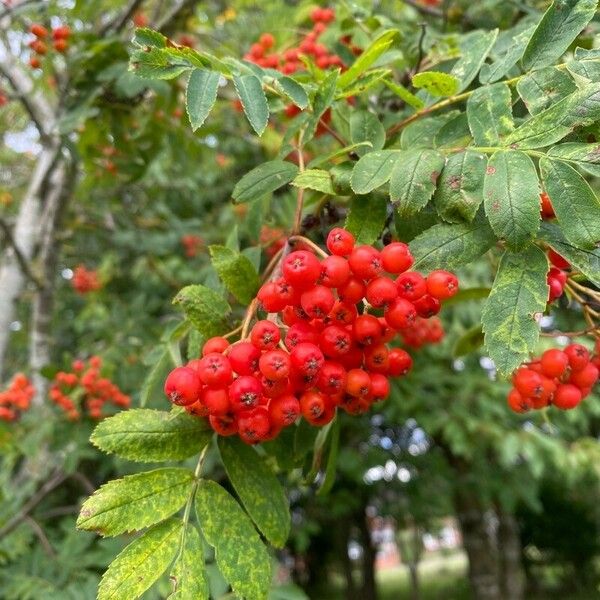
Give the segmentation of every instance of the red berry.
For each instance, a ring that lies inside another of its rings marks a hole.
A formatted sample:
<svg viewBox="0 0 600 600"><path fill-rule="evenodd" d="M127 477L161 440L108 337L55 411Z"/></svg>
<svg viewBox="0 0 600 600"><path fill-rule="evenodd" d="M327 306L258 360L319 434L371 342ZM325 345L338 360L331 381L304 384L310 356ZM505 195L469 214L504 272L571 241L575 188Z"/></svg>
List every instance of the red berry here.
<svg viewBox="0 0 600 600"><path fill-rule="evenodd" d="M343 327L336 325L330 325L321 332L319 340L319 345L325 356L329 358L339 358L350 351L352 344L352 338L349 332Z"/></svg>
<svg viewBox="0 0 600 600"><path fill-rule="evenodd" d="M285 337L285 345L290 350L300 343L307 342L316 344L318 340L318 336L314 329L307 323L301 321L290 326Z"/></svg>
<svg viewBox="0 0 600 600"><path fill-rule="evenodd" d="M186 367L177 367L169 373L164 386L164 392L172 403L183 406L191 404L197 401L200 395L202 384L197 372L190 368Z"/></svg>
<svg viewBox="0 0 600 600"><path fill-rule="evenodd" d="M387 374L389 371L389 351L386 345L382 343L380 344L368 346L364 351L364 358L365 368L371 371L378 373Z"/></svg>
<svg viewBox="0 0 600 600"><path fill-rule="evenodd" d="M329 233L326 242L327 248L331 254L341 256L349 256L354 248L355 240L354 236L349 232L340 228L334 228Z"/></svg>
<svg viewBox="0 0 600 600"><path fill-rule="evenodd" d="M404 298L399 297L395 300L386 308L385 315L385 320L392 329L398 330L407 328L413 325L417 317L417 313L415 307L411 302Z"/></svg>
<svg viewBox="0 0 600 600"><path fill-rule="evenodd" d="M346 392L352 396L365 398L369 396L371 391L371 379L369 374L363 369L352 369L347 373Z"/></svg>
<svg viewBox="0 0 600 600"><path fill-rule="evenodd" d="M62 53L66 52L68 48L68 44L67 40L63 39L55 39L53 43L53 47L57 52Z"/></svg>
<svg viewBox="0 0 600 600"><path fill-rule="evenodd" d="M240 376L231 383L228 393L232 408L235 413L241 410L249 409L258 406L262 395L262 387L260 382L256 377L250 376Z"/></svg>
<svg viewBox="0 0 600 600"><path fill-rule="evenodd" d="M324 259L321 263L321 275L319 280L322 285L331 288L338 288L342 286L347 282L351 275L350 267L347 260L341 256L331 255Z"/></svg>
<svg viewBox="0 0 600 600"><path fill-rule="evenodd" d="M280 340L280 330L273 322L266 320L261 320L254 325L250 333L250 339L252 344L260 350L270 350L276 347Z"/></svg>
<svg viewBox="0 0 600 600"><path fill-rule="evenodd" d="M382 328L377 317L369 314L363 314L356 318L352 325L352 331L354 339L358 344L365 345L371 345L380 341L382 334Z"/></svg>
<svg viewBox="0 0 600 600"><path fill-rule="evenodd" d="M229 384L233 377L233 372L228 358L219 353L210 353L203 357L200 362L198 373L203 383L211 387L223 387Z"/></svg>
<svg viewBox="0 0 600 600"><path fill-rule="evenodd" d="M553 266L559 269L568 269L571 267L570 263L554 250L550 248L548 251L548 257L550 261Z"/></svg>
<svg viewBox="0 0 600 600"><path fill-rule="evenodd" d="M238 422L234 415L230 414L225 415L209 415L209 421L210 425L215 432L222 436L230 436L236 434L238 431Z"/></svg>
<svg viewBox="0 0 600 600"><path fill-rule="evenodd" d="M210 415L224 415L230 412L231 408L227 389L223 388L205 388L202 392L200 401L207 410Z"/></svg>
<svg viewBox="0 0 600 600"><path fill-rule="evenodd" d="M531 398L539 394L543 387L543 376L531 369L526 367L522 367L517 370L513 376L513 384L520 394L526 397Z"/></svg>
<svg viewBox="0 0 600 600"><path fill-rule="evenodd" d="M290 372L291 364L289 354L281 350L277 349L263 353L259 361L259 368L262 374L267 378L275 381L287 378Z"/></svg>
<svg viewBox="0 0 600 600"><path fill-rule="evenodd" d="M30 45L30 46L34 52L41 55L45 55L47 52L47 47L45 43L40 40L34 40Z"/></svg>
<svg viewBox="0 0 600 600"><path fill-rule="evenodd" d="M280 396L271 400L268 408L271 421L276 425L283 427L291 425L297 420L300 415L300 403L296 397L290 394L285 394L287 395Z"/></svg>
<svg viewBox="0 0 600 600"><path fill-rule="evenodd" d="M441 309L441 304L439 300L428 294L425 294L413 302L418 315L423 318L429 318L439 313Z"/></svg>
<svg viewBox="0 0 600 600"><path fill-rule="evenodd" d="M390 384L388 378L383 375L379 373L371 373L371 394L373 398L373 401L382 401L386 399L389 395L390 391Z"/></svg>
<svg viewBox="0 0 600 600"><path fill-rule="evenodd" d="M321 392L310 391L304 393L300 399L301 412L304 418L311 424L317 426L322 426L331 421L335 413L335 407Z"/></svg>
<svg viewBox="0 0 600 600"><path fill-rule="evenodd" d="M316 376L324 363L324 356L321 350L315 344L307 343L300 343L292 350L290 355L292 366L296 371L302 375L312 376Z"/></svg>
<svg viewBox="0 0 600 600"><path fill-rule="evenodd" d="M339 363L330 361L326 361L320 371L317 380L317 386L322 393L331 396L339 394L345 390L347 375L345 368Z"/></svg>
<svg viewBox="0 0 600 600"><path fill-rule="evenodd" d="M312 253L302 250L292 252L286 256L282 263L282 272L287 282L298 289L307 289L313 286L319 278L321 271L321 266L318 259Z"/></svg>
<svg viewBox="0 0 600 600"><path fill-rule="evenodd" d="M401 242L392 242L383 248L381 255L382 264L385 271L389 273L402 273L410 268L414 262L414 260L408 246Z"/></svg>
<svg viewBox="0 0 600 600"><path fill-rule="evenodd" d="M550 377L560 378L565 372L569 364L568 356L563 351L556 349L549 349L542 354L541 359L541 366L543 374Z"/></svg>
<svg viewBox="0 0 600 600"><path fill-rule="evenodd" d="M303 309L309 317L318 319L327 316L332 309L335 303L335 298L330 288L320 285L316 285L302 294L300 301Z"/></svg>
<svg viewBox="0 0 600 600"><path fill-rule="evenodd" d="M238 432L241 440L249 444L254 444L259 442L266 437L270 429L271 423L269 417L269 413L266 407L260 406L253 409L241 412L238 417Z"/></svg>
<svg viewBox="0 0 600 600"><path fill-rule="evenodd" d="M558 298L562 295L564 290L564 286L559 279L553 278L548 275L547 281L549 288L548 298L548 302L552 302Z"/></svg>
<svg viewBox="0 0 600 600"><path fill-rule="evenodd" d="M588 364L590 359L588 349L579 344L571 344L566 347L564 351L568 358L570 367L573 372L581 371Z"/></svg>
<svg viewBox="0 0 600 600"><path fill-rule="evenodd" d="M274 36L270 33L264 33L260 36L259 40L259 44L264 48L269 49L274 46L275 42L275 40Z"/></svg>
<svg viewBox="0 0 600 600"><path fill-rule="evenodd" d="M53 33L53 40L65 40L69 38L71 34L71 30L69 26L64 25L54 28Z"/></svg>
<svg viewBox="0 0 600 600"><path fill-rule="evenodd" d="M410 301L417 300L427 293L427 284L425 278L420 273L413 271L400 274L395 281L396 286L400 297Z"/></svg>
<svg viewBox="0 0 600 600"><path fill-rule="evenodd" d="M356 346L353 346L348 353L344 355L339 358L339 362L343 365L345 369L360 368L363 362L363 353L360 347Z"/></svg>
<svg viewBox="0 0 600 600"><path fill-rule="evenodd" d="M369 303L376 308L380 308L384 307L393 301L398 295L398 290L394 282L390 279L386 277L377 277L369 282L366 289L366 298Z"/></svg>
<svg viewBox="0 0 600 600"><path fill-rule="evenodd" d="M288 301L283 296L278 293L278 287L274 282L270 281L261 286L257 294L257 298L266 312L273 313L280 312L288 305Z"/></svg>
<svg viewBox="0 0 600 600"><path fill-rule="evenodd" d="M37 23L33 23L30 28L30 32L34 35L39 38L46 38L48 35L48 30L42 25Z"/></svg>
<svg viewBox="0 0 600 600"><path fill-rule="evenodd" d="M571 384L559 384L553 396L553 404L559 408L565 410L571 409L577 406L580 402L582 398L582 393L577 387Z"/></svg>
<svg viewBox="0 0 600 600"><path fill-rule="evenodd" d="M229 346L228 340L222 337L212 337L206 341L202 349L202 355L205 356L211 353L223 353Z"/></svg>
<svg viewBox="0 0 600 600"><path fill-rule="evenodd" d="M427 292L432 296L440 300L443 300L455 295L458 291L459 286L457 277L454 274L444 270L437 270L431 272L427 277Z"/></svg>
<svg viewBox="0 0 600 600"><path fill-rule="evenodd" d="M29 59L29 65L33 68L40 68L41 64L40 60L36 57L34 56Z"/></svg>
<svg viewBox="0 0 600 600"><path fill-rule="evenodd" d="M348 304L338 300L334 305L327 318L335 324L349 325L357 318L358 312L354 304Z"/></svg>
<svg viewBox="0 0 600 600"><path fill-rule="evenodd" d="M359 278L368 280L378 276L382 271L380 252L371 246L364 245L355 247L352 251L348 260L352 272Z"/></svg>
<svg viewBox="0 0 600 600"><path fill-rule="evenodd" d="M542 217L545 219L550 219L555 217L555 213L552 204L548 195L546 192L542 192L540 196L541 210Z"/></svg>
<svg viewBox="0 0 600 600"><path fill-rule="evenodd" d="M591 388L595 384L598 379L598 368L593 363L589 362L583 369L571 373L569 380L570 383L581 389Z"/></svg>
<svg viewBox="0 0 600 600"><path fill-rule="evenodd" d="M285 378L274 380L268 378L261 374L260 381L264 397L261 403L265 402L267 398L274 398L290 392L291 390L289 379Z"/></svg>
<svg viewBox="0 0 600 600"><path fill-rule="evenodd" d="M346 283L346 284L338 289L338 295L340 300L348 304L355 304L362 300L366 292L366 287L361 279L354 277L350 277Z"/></svg>
<svg viewBox="0 0 600 600"><path fill-rule="evenodd" d="M409 372L412 367L413 362L411 357L405 350L398 348L394 348L389 351L388 359L389 363L389 375L395 377L402 376Z"/></svg>
<svg viewBox="0 0 600 600"><path fill-rule="evenodd" d="M513 388L509 393L507 400L510 407L514 412L522 413L527 411L534 407L530 399L522 396L517 390Z"/></svg>
<svg viewBox="0 0 600 600"><path fill-rule="evenodd" d="M234 371L240 375L251 375L256 372L258 368L258 364L261 354L260 350L252 344L248 342L238 342L229 348L227 355Z"/></svg>

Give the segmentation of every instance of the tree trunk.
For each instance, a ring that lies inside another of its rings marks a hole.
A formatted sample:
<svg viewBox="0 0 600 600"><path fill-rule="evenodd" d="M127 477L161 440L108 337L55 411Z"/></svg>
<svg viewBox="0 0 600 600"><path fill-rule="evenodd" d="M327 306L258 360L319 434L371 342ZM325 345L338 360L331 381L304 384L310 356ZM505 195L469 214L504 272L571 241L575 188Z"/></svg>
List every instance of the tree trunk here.
<svg viewBox="0 0 600 600"><path fill-rule="evenodd" d="M420 596L420 587L418 569L418 563L411 561L407 565L409 571L410 583L410 596L411 600L419 600Z"/></svg>
<svg viewBox="0 0 600 600"><path fill-rule="evenodd" d="M501 582L503 597L509 600L522 600L524 597L524 591L525 579L521 561L521 551L522 551L518 525L514 516L498 509L499 525L498 534L500 554Z"/></svg>
<svg viewBox="0 0 600 600"><path fill-rule="evenodd" d="M360 536L360 542L363 550L362 563L362 587L361 600L377 600L377 589L375 575L375 571L376 549L373 544L367 517L363 512L358 521Z"/></svg>
<svg viewBox="0 0 600 600"><path fill-rule="evenodd" d="M350 519L343 519L341 523L339 541L339 555L342 565L342 569L346 584L346 589L345 598L348 600L360 600L360 596L354 579L353 569L353 565L348 553L349 543L350 543L351 521Z"/></svg>
<svg viewBox="0 0 600 600"><path fill-rule="evenodd" d="M54 168L59 149L58 142L43 149L35 165L28 188L22 200L14 227L12 236L22 257L28 262L32 259L39 240L39 226L42 202L41 197L47 181ZM6 246L0 265L0 378L4 370L5 358L10 336L10 324L14 320L15 304L23 289L27 277L19 264L15 249Z"/></svg>
<svg viewBox="0 0 600 600"><path fill-rule="evenodd" d="M498 520L494 511L484 511L475 497L462 489L458 489L455 495L455 504L457 516L460 524L464 547L469 559L469 579L473 595L476 600L510 600L503 596L500 584L500 565L498 543Z"/></svg>

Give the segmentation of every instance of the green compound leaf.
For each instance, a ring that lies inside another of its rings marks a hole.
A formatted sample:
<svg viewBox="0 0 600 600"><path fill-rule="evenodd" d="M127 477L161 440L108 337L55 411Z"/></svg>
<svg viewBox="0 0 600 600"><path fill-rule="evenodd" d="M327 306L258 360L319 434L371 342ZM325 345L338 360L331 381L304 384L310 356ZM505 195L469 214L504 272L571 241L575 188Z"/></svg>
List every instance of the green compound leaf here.
<svg viewBox="0 0 600 600"><path fill-rule="evenodd" d="M600 145L596 143L595 144L575 143L564 143L552 147L548 152L548 157L554 160L564 160L572 164L597 177L600 177Z"/></svg>
<svg viewBox="0 0 600 600"><path fill-rule="evenodd" d="M352 113L349 124L350 130L351 142L354 144L365 142L369 142L371 147L362 146L357 148L356 153L361 156L373 150L379 150L383 147L385 140L385 129L375 114L365 111L357 111Z"/></svg>
<svg viewBox="0 0 600 600"><path fill-rule="evenodd" d="M203 420L191 416L184 412L169 412L147 409L132 409L120 412L109 418L102 420L96 427L90 439L92 443L102 451L115 454L126 459L139 462L157 462L171 460L181 460L198 453L210 440L212 432Z"/></svg>
<svg viewBox="0 0 600 600"><path fill-rule="evenodd" d="M298 172L298 167L292 163L281 160L273 160L264 163L253 169L244 175L236 185L232 194L233 199L238 202L246 202L259 198L275 191L293 180Z"/></svg>
<svg viewBox="0 0 600 600"><path fill-rule="evenodd" d="M453 269L473 261L489 250L495 244L496 239L487 221L481 218L476 218L472 223L464 224L438 224L426 230L415 238L410 244L411 251L415 259L413 268L422 271L430 271L436 269Z"/></svg>
<svg viewBox="0 0 600 600"><path fill-rule="evenodd" d="M572 266L586 277L595 285L600 287L600 249L588 250L582 250L576 247L566 240L559 226L555 223L543 222L541 227L540 238L550 245L553 249L570 262Z"/></svg>
<svg viewBox="0 0 600 600"><path fill-rule="evenodd" d="M199 332L206 338L212 337L221 333L227 329L226 316L232 311L226 300L218 293L213 290L202 285L191 285L183 288L174 298L173 303L180 306L184 311L188 319Z"/></svg>
<svg viewBox="0 0 600 600"><path fill-rule="evenodd" d="M398 156L390 178L390 198L395 205L401 217L409 217L421 210L430 200L435 190L438 177L444 167L445 161L444 156L435 150L425 149L413 151L402 151Z"/></svg>
<svg viewBox="0 0 600 600"><path fill-rule="evenodd" d="M182 524L181 520L171 519L150 529L127 546L110 565L101 580L98 591L98 600L136 600L162 575L174 558L180 541Z"/></svg>
<svg viewBox="0 0 600 600"><path fill-rule="evenodd" d="M399 153L399 150L381 150L368 153L359 160L355 165L352 173L351 182L352 190L357 194L366 194L383 185L389 180L394 165Z"/></svg>
<svg viewBox="0 0 600 600"><path fill-rule="evenodd" d="M395 82L385 80L383 83L395 94L408 105L411 106L417 110L421 109L424 105L423 100L413 94L404 86Z"/></svg>
<svg viewBox="0 0 600 600"><path fill-rule="evenodd" d="M167 47L167 38L159 32L148 28L136 28L134 34L133 40L132 41L135 45L143 47L150 47L163 48Z"/></svg>
<svg viewBox="0 0 600 600"><path fill-rule="evenodd" d="M492 228L498 237L505 240L510 249L521 249L533 240L539 228L540 218L540 190L536 168L530 157L520 151L498 151L489 159L484 182L484 199L485 211Z"/></svg>
<svg viewBox="0 0 600 600"><path fill-rule="evenodd" d="M269 115L269 109L267 99L263 90L261 80L254 75L233 76L234 85L246 116L250 124L257 134L261 136L267 126Z"/></svg>
<svg viewBox="0 0 600 600"><path fill-rule="evenodd" d="M526 74L517 84L517 91L530 114L535 115L552 106L577 90L577 86L571 77L563 70L558 69L554 67L549 67Z"/></svg>
<svg viewBox="0 0 600 600"><path fill-rule="evenodd" d="M383 54L388 50L398 35L398 30L390 30L385 32L377 38L368 46L364 50L352 64L339 78L337 84L338 88L342 90L355 82L356 79L361 75Z"/></svg>
<svg viewBox="0 0 600 600"><path fill-rule="evenodd" d="M512 43L508 44L505 52L496 60L490 64L483 64L480 71L480 81L484 84L495 82L505 76L521 57L526 46L535 28L531 27L514 36Z"/></svg>
<svg viewBox="0 0 600 600"><path fill-rule="evenodd" d="M196 528L192 525L188 525L185 532L184 545L171 570L170 579L173 589L167 600L209 600L210 596L207 576L204 566L204 553L202 541Z"/></svg>
<svg viewBox="0 0 600 600"><path fill-rule="evenodd" d="M540 161L540 166L544 187L551 201L559 223L567 240L574 245L583 249L593 249L600 240L600 202L594 192L586 181L574 168L567 164L550 158L542 157Z"/></svg>
<svg viewBox="0 0 600 600"><path fill-rule="evenodd" d="M498 83L493 85L485 86L478 88L472 93L467 102L467 114L469 127L476 145L483 146L496 146L500 144L500 139L511 133L514 128L512 113L512 105L510 88L504 83Z"/></svg>
<svg viewBox="0 0 600 600"><path fill-rule="evenodd" d="M552 106L537 114L530 119L526 121L505 139L505 145L515 148L538 148L548 146L557 142L573 131L577 127L591 125L600 118L600 83L593 83L567 96Z"/></svg>
<svg viewBox="0 0 600 600"><path fill-rule="evenodd" d="M161 521L177 512L186 503L194 477L190 470L178 468L163 468L147 472L126 476L121 479L111 481L100 487L83 505L76 524L79 529L92 530L103 536L112 536L127 532L137 531Z"/></svg>
<svg viewBox="0 0 600 600"><path fill-rule="evenodd" d="M425 71L415 74L412 78L412 83L415 88L424 89L431 95L435 97L443 97L452 96L458 92L460 81L455 77L446 73L435 71Z"/></svg>
<svg viewBox="0 0 600 600"><path fill-rule="evenodd" d="M219 437L218 444L222 460L229 479L246 510L258 528L263 534L274 546L282 548L288 538L290 527L290 513L287 499L280 483L272 472L255 450L237 439L226 437Z"/></svg>
<svg viewBox="0 0 600 600"><path fill-rule="evenodd" d="M378 239L385 224L387 216L387 204L384 198L374 196L360 197L354 196L351 200L349 211L346 218L344 227L354 235L358 244L372 244Z"/></svg>
<svg viewBox="0 0 600 600"><path fill-rule="evenodd" d="M214 481L202 480L199 484L196 497L196 508L198 521L203 534L209 544L214 547L216 560L219 569L232 588L235 594L248 600L266 600L271 582L271 561L266 548L252 524L249 518L229 493Z"/></svg>
<svg viewBox="0 0 600 600"><path fill-rule="evenodd" d="M292 182L293 186L306 189L310 189L330 195L334 195L335 193L330 175L328 171L317 169L310 169L300 172Z"/></svg>
<svg viewBox="0 0 600 600"><path fill-rule="evenodd" d="M186 109L193 132L201 127L211 110L216 100L220 77L218 72L201 69L194 69L192 72L188 81L186 95Z"/></svg>
<svg viewBox="0 0 600 600"><path fill-rule="evenodd" d="M134 72L137 76L146 79L162 79L166 80L175 78L191 68L191 64L187 60L173 56L165 48L152 47L147 48L149 49L133 51L131 55L129 70Z"/></svg>
<svg viewBox="0 0 600 600"><path fill-rule="evenodd" d="M313 102L313 112L309 117L305 129L304 142L309 141L314 136L317 126L325 112L331 107L335 97L336 86L338 79L339 72L337 69L331 71L320 84L315 94Z"/></svg>
<svg viewBox="0 0 600 600"><path fill-rule="evenodd" d="M506 375L510 373L529 357L529 353L535 348L539 337L539 326L536 319L545 309L548 297L548 287L546 281L548 262L544 252L536 246L531 246L522 252L517 254L506 252L503 256L491 291L482 313L482 322L487 352L494 362L499 372Z"/></svg>
<svg viewBox="0 0 600 600"><path fill-rule="evenodd" d="M303 86L290 77L284 76L274 80L274 87L282 92L297 106L302 109L308 108L309 100L308 96Z"/></svg>
<svg viewBox="0 0 600 600"><path fill-rule="evenodd" d="M522 62L524 70L533 70L553 64L567 49L594 16L598 4L597 0L555 0L548 9L537 26L524 52Z"/></svg>
<svg viewBox="0 0 600 600"><path fill-rule="evenodd" d="M575 59L567 63L567 67L570 73L583 77L591 81L596 81L600 80L600 49L596 48L591 49L577 48L575 50Z"/></svg>
<svg viewBox="0 0 600 600"><path fill-rule="evenodd" d="M434 195L434 202L440 216L445 220L451 222L469 221L473 220L483 200L483 188L486 166L486 157L481 153L466 151L451 155L447 158L446 165L438 182L436 191Z"/></svg>
<svg viewBox="0 0 600 600"><path fill-rule="evenodd" d="M211 245L209 248L212 264L221 280L229 292L242 304L249 304L252 300L260 285L259 275L253 265L247 257L227 247L218 245Z"/></svg>
<svg viewBox="0 0 600 600"><path fill-rule="evenodd" d="M460 42L460 47L461 57L452 68L451 75L458 79L460 83L458 90L460 92L465 90L475 78L486 59L496 40L499 30L495 30L486 32L482 31L473 31L463 36Z"/></svg>

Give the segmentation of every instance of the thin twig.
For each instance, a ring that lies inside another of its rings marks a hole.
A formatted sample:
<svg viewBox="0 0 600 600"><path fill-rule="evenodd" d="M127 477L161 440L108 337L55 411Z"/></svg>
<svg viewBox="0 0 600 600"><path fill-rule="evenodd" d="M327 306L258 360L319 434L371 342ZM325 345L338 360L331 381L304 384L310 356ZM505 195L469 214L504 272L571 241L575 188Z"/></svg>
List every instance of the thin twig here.
<svg viewBox="0 0 600 600"><path fill-rule="evenodd" d="M24 257L13 236L9 225L0 217L0 229L2 229L5 235L8 244L12 249L23 273L35 286L37 290L41 290L44 288L44 284L39 279L32 271L26 258Z"/></svg>
<svg viewBox="0 0 600 600"><path fill-rule="evenodd" d="M179 15L183 11L189 6L193 5L199 0L180 0L179 2L175 3L175 5L162 19L158 20L154 27L158 30L166 29Z"/></svg>
<svg viewBox="0 0 600 600"><path fill-rule="evenodd" d="M300 242L310 247L313 251L323 258L327 258L329 255L322 249L308 238L304 236L298 235L293 235L287 240L291 243Z"/></svg>
<svg viewBox="0 0 600 600"><path fill-rule="evenodd" d="M99 33L100 37L107 35L109 33L117 33L121 31L135 12L139 9L144 0L131 0L127 7L113 19L109 21L100 29Z"/></svg>
<svg viewBox="0 0 600 600"><path fill-rule="evenodd" d="M24 520L31 526L45 551L47 555L53 558L56 556L56 553L50 542L38 522L28 515Z"/></svg>
<svg viewBox="0 0 600 600"><path fill-rule="evenodd" d="M414 70L413 75L419 72L424 55L424 51L423 44L427 29L427 23L420 23L421 31L418 44L418 55Z"/></svg>
<svg viewBox="0 0 600 600"><path fill-rule="evenodd" d="M242 340L246 339L248 335L249 326L252 319L258 308L258 298L254 298L250 304L247 309L242 326L240 338Z"/></svg>
<svg viewBox="0 0 600 600"><path fill-rule="evenodd" d="M304 193L304 187L298 187L297 194L296 210L295 211L294 223L292 231L294 233L298 233L300 229L302 216ZM304 133L304 128L299 132L297 149L299 170L301 174L305 168L303 152L303 146L302 142Z"/></svg>

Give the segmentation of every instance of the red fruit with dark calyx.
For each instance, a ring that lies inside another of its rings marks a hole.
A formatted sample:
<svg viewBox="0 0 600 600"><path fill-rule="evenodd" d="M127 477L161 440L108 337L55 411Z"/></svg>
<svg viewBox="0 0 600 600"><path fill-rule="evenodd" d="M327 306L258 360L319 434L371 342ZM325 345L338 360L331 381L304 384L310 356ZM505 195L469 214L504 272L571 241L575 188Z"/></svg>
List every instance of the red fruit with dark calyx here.
<svg viewBox="0 0 600 600"><path fill-rule="evenodd" d="M199 399L202 387L202 383L198 374L195 370L187 367L177 367L169 373L164 386L164 392L172 403L182 406L192 404Z"/></svg>

